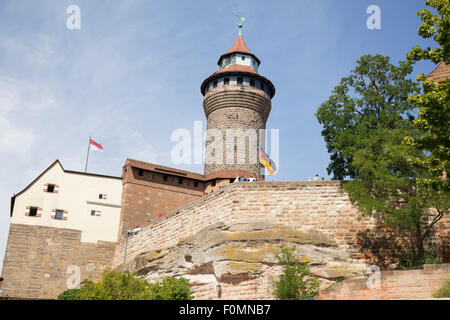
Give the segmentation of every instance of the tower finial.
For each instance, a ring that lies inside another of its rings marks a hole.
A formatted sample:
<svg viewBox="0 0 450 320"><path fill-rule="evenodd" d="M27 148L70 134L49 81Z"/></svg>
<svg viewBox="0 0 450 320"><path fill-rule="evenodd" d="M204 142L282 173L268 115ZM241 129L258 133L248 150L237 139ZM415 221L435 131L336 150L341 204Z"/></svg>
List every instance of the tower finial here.
<svg viewBox="0 0 450 320"><path fill-rule="evenodd" d="M241 36L242 32L242 28L243 26L242 21L243 23L246 19L238 14L236 14L236 17L238 17L240 21L239 26L238 24L239 32L239 36Z"/></svg>

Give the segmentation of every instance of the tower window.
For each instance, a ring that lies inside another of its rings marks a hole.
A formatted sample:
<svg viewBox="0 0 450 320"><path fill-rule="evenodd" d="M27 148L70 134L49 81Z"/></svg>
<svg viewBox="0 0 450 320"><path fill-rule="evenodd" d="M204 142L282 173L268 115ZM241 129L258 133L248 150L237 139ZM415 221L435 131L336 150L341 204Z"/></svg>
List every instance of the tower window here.
<svg viewBox="0 0 450 320"><path fill-rule="evenodd" d="M183 178L179 178L178 181L179 184L182 184L183 182Z"/></svg>
<svg viewBox="0 0 450 320"><path fill-rule="evenodd" d="M228 85L230 80L229 78L224 78L224 85Z"/></svg>
<svg viewBox="0 0 450 320"><path fill-rule="evenodd" d="M263 83L261 81L260 85L260 89L264 91L265 89L265 87Z"/></svg>
<svg viewBox="0 0 450 320"><path fill-rule="evenodd" d="M250 79L250 86L255 87L255 80L254 79Z"/></svg>
<svg viewBox="0 0 450 320"><path fill-rule="evenodd" d="M216 81L215 79L213 82L213 88L216 88L218 83L217 79Z"/></svg>
<svg viewBox="0 0 450 320"><path fill-rule="evenodd" d="M194 181L194 187L198 187L198 181Z"/></svg>
<svg viewBox="0 0 450 320"><path fill-rule="evenodd" d="M168 176L166 175L163 176L163 181L167 181L168 180Z"/></svg>
<svg viewBox="0 0 450 320"><path fill-rule="evenodd" d="M144 170L143 169L139 169L138 171L138 175L141 176L143 176Z"/></svg>
<svg viewBox="0 0 450 320"><path fill-rule="evenodd" d="M245 56L244 56L241 57L243 62L245 60Z"/></svg>
<svg viewBox="0 0 450 320"><path fill-rule="evenodd" d="M213 180L212 182L212 186L216 186L216 180Z"/></svg>
<svg viewBox="0 0 450 320"><path fill-rule="evenodd" d="M242 85L243 83L243 78L241 77L237 77L237 84L238 84Z"/></svg>

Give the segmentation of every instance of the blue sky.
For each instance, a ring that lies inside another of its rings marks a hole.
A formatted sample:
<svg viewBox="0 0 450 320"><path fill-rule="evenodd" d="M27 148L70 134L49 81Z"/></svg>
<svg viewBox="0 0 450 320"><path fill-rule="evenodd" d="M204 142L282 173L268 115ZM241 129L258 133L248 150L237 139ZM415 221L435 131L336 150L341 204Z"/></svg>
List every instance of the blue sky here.
<svg viewBox="0 0 450 320"><path fill-rule="evenodd" d="M237 12L245 17L243 36L249 48L262 62L259 72L274 83L276 90L267 127L280 129L280 156L279 171L271 180L305 180L317 173L325 176L329 159L319 125L314 115L318 106L325 101L341 78L349 73L358 58L366 53L389 55L396 64L413 46L431 44L416 35L420 21L415 12L425 7L424 0L354 0L230 1L70 0L0 0L0 188L0 262L3 258L8 233L10 197L21 190L58 157L66 169L83 171L89 135L104 145L105 153L91 153L89 171L103 174L120 175L122 165L128 157L199 172L203 172L203 165L173 165L169 154L175 143L170 140L172 131L178 128L193 130L194 121L204 119L200 86L203 80L218 69L217 58L229 49L237 36ZM382 30L370 30L366 27L367 7L374 4L381 8ZM73 3L81 7L81 30L66 29L67 7ZM414 74L431 72L435 66L429 63L416 64Z"/></svg>

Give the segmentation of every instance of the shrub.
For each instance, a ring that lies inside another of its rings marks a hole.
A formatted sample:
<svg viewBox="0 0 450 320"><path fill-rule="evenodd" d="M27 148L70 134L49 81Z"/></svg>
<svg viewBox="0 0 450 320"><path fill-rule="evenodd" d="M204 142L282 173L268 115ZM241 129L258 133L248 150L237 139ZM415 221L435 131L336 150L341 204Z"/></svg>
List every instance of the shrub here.
<svg viewBox="0 0 450 320"><path fill-rule="evenodd" d="M432 251L425 251L421 257L418 253L412 251L408 252L404 252L399 258L399 262L396 269L409 269L414 268L421 267L425 264L438 264L442 263L442 261L436 252Z"/></svg>
<svg viewBox="0 0 450 320"><path fill-rule="evenodd" d="M449 279L445 281L443 285L437 290L433 293L433 297L436 298L450 298L450 277Z"/></svg>
<svg viewBox="0 0 450 320"><path fill-rule="evenodd" d="M299 300L312 300L319 292L320 283L317 277L310 275L309 264L307 261L301 261L294 254L294 248L283 248L280 254L277 254L276 257L280 264L284 269L279 281L275 281L275 289L273 293L276 298L284 300L288 300L292 299Z"/></svg>
<svg viewBox="0 0 450 320"><path fill-rule="evenodd" d="M102 281L95 283L88 279L84 283L80 289L78 300L187 300L193 298L188 284L189 280L182 278L178 279L170 277L164 279L162 282L150 283L144 279L137 278L135 273L131 273L127 271L123 273L109 270L104 272Z"/></svg>
<svg viewBox="0 0 450 320"><path fill-rule="evenodd" d="M68 289L60 294L57 298L59 300L78 300L80 293L80 289Z"/></svg>
<svg viewBox="0 0 450 320"><path fill-rule="evenodd" d="M193 296L188 284L189 280L184 278L177 278L169 277L160 282L158 281L154 283L150 284L150 288L152 295L152 300L192 300Z"/></svg>

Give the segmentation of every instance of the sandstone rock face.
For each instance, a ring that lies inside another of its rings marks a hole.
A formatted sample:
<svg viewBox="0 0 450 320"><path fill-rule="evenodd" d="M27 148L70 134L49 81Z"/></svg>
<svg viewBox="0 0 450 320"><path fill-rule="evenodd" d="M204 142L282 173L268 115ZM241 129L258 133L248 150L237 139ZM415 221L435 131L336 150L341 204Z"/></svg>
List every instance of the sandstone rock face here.
<svg viewBox="0 0 450 320"><path fill-rule="evenodd" d="M129 269L136 271L143 277L151 279L167 276L183 276L189 278L197 299L272 299L273 283L282 271L275 257L282 247L295 247L297 255L310 261L312 272L321 278L322 288L326 288L338 280L366 277L367 266L376 265L383 269L395 262L395 255L405 242L397 238L394 232L375 219L361 218L345 193L340 192L342 181L315 181L311 182L261 182L235 183L214 192L163 218L143 226L139 233L129 238L126 261ZM448 241L449 219L445 218L433 232L430 242L443 249L444 258L450 247ZM116 248L113 268L121 268L125 247L123 238Z"/></svg>
<svg viewBox="0 0 450 320"><path fill-rule="evenodd" d="M154 279L166 276L183 276L190 279L193 286L198 287L206 285L217 285L223 283L239 283L250 280L265 281L269 283L261 294L268 299L272 298L272 283L280 272L277 260L275 256L283 248L287 247L296 248L296 254L302 258L310 261L313 272L321 277L325 285L343 277L362 275L366 268L365 264L354 263L345 250L339 248L333 239L317 230L302 231L286 226L279 226L267 223L253 223L228 226L223 223L217 223L201 230L194 236L179 242L176 246L159 250L154 250L141 253L135 258L131 267L141 275L149 279Z"/></svg>

